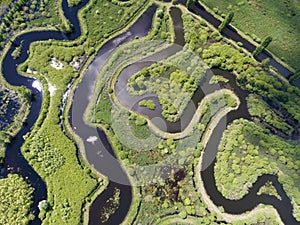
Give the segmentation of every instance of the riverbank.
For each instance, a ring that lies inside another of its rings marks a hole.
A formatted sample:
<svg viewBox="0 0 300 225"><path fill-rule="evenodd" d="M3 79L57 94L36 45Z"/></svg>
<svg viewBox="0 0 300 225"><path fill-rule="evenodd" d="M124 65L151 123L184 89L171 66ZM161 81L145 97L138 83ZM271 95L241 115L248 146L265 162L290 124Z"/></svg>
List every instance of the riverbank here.
<svg viewBox="0 0 300 225"><path fill-rule="evenodd" d="M273 37L273 40L267 50L272 56L277 61L294 73L297 68L295 61L297 58L296 49L293 43L297 43L297 41L291 37L297 36L295 31L291 33L289 37L286 37L287 30L292 29L296 23L292 16L288 16L288 4L285 4L281 1L274 5L270 0L260 4L242 2L244 3L238 3L238 1L233 1L225 3L221 3L213 1L211 2L205 0L200 3L206 10L222 21L223 19L222 15L226 14L232 10L235 14L233 21L230 25L244 38L246 39L256 46L260 44L252 38L254 37L260 41L264 38L269 35ZM293 51L293 57L287 55L286 52L289 52L289 49ZM277 12L278 7L287 14L277 13ZM271 25L277 24L278 29L274 30ZM292 7L289 11L293 11ZM292 20L292 24L288 22ZM259 22L264 21L264 24ZM257 10L259 6L260 10ZM290 24L287 27L286 24Z"/></svg>
<svg viewBox="0 0 300 225"><path fill-rule="evenodd" d="M204 201L207 205L210 211L216 212L219 215L227 222L230 223L241 220L246 220L265 213L267 209L269 213L269 215L275 215L277 220L280 225L281 225L285 224L281 221L281 219L277 211L271 206L259 205L253 209L249 212L237 215L230 214L225 212L217 206L215 204L207 193L205 189L201 175L203 160L203 156L205 153L205 151L203 151L197 163L196 163L194 171L195 175L195 181L197 188L198 191ZM213 121L210 125L209 129L208 130L205 134L201 142L205 148L212 135L212 134L218 123L222 117L221 114L218 118L218 122ZM236 110L239 107L237 106Z"/></svg>
<svg viewBox="0 0 300 225"><path fill-rule="evenodd" d="M112 93L116 92L115 91L113 88L113 87L110 88L113 90Z"/></svg>

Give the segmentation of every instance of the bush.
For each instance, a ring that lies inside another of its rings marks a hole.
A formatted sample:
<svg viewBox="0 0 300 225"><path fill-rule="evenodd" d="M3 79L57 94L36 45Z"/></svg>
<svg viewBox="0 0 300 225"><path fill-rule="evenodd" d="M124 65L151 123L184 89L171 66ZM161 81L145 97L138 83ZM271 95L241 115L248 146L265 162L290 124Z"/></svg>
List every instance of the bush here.
<svg viewBox="0 0 300 225"><path fill-rule="evenodd" d="M187 217L187 212L184 210L183 210L179 213L179 217L183 219L186 219Z"/></svg>

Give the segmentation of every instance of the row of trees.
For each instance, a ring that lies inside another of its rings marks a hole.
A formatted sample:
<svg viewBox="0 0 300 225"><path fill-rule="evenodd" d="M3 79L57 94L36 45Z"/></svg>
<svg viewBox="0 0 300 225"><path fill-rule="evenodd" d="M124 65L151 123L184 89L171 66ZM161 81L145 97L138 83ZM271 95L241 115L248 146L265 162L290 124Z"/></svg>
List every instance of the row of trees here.
<svg viewBox="0 0 300 225"><path fill-rule="evenodd" d="M276 106L279 108L283 108L298 121L300 121L300 90L287 83L285 83L274 77L268 75L257 61L241 52L237 49L226 43L219 42L211 45L208 48L203 50L202 56L205 62L211 67L221 68L230 71L234 71L238 73L237 78L238 84L244 88L254 93L265 97Z"/></svg>
<svg viewBox="0 0 300 225"><path fill-rule="evenodd" d="M218 29L221 33L225 27L232 21L234 14L233 12L229 12L231 13L227 14L225 18L219 26Z"/></svg>
<svg viewBox="0 0 300 225"><path fill-rule="evenodd" d="M254 59L244 54L242 49L235 48L231 44L226 42L219 38L218 39L214 38L214 42L218 42L212 44L200 41L201 37L201 31L208 29L204 25L201 27L201 21L196 23L197 25L197 29L189 24L196 24L193 18L187 16L183 16L185 34L185 38L189 48L195 51L201 55L206 63L211 67L221 68L230 71L234 71L238 73L237 80L239 84L244 88L259 95L266 97L271 103L279 108L283 108L298 121L300 121L300 110L299 106L300 92L297 88L280 81L274 77L270 76L263 71L263 69L267 69L267 60L261 64ZM272 38L267 37L258 49L264 48L271 42ZM212 32L210 36L212 36Z"/></svg>

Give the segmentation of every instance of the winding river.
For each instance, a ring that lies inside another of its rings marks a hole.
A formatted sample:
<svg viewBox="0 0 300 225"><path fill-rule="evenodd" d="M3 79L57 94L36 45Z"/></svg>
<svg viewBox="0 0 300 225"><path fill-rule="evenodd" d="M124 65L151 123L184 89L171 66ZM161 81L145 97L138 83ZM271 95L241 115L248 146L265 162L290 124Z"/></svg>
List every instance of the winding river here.
<svg viewBox="0 0 300 225"><path fill-rule="evenodd" d="M36 218L30 224L40 224L41 222L38 216L39 211L38 206L39 201L47 199L47 191L45 183L41 178L32 168L24 158L21 152L21 147L24 142L23 136L30 131L35 122L38 118L42 103L43 95L39 82L32 78L20 76L17 71L17 65L22 64L28 57L29 46L32 42L52 39L59 40L73 40L77 38L81 35L81 32L77 15L78 10L82 8L89 0L84 0L81 4L71 9L67 6L67 0L63 0L63 8L65 16L73 25L73 32L66 36L66 35L58 31L39 31L26 33L19 36L15 39L11 47L6 54L2 64L2 73L7 82L15 86L20 86L22 85L28 88L33 93L33 100L31 104L30 111L26 122L20 131L8 146L6 150L5 158L2 166L3 168L3 174L0 174L5 177L9 173L17 173L28 180L29 184L34 188L33 197L33 206L32 211ZM15 49L15 47L20 45L23 40L21 54L18 59L13 59L11 54Z"/></svg>
<svg viewBox="0 0 300 225"><path fill-rule="evenodd" d="M129 78L142 69L149 66L170 56L182 48L172 46L126 67L121 71L115 84L115 93L120 103L136 112L146 115L152 122L155 126L164 131L172 133L176 133L185 129L196 111L196 107L206 94L210 94L219 89L220 85L210 85L209 81L213 74L217 74L222 76L229 80L228 84L222 86L233 90L236 95L239 96L240 102L238 109L230 112L219 122L208 142L204 152L201 175L204 183L205 189L212 200L216 205L224 207L226 213L240 214L253 209L260 203L274 206L278 211L282 220L286 224L299 224L292 215L292 206L289 198L284 191L282 186L275 175L261 175L249 190L248 194L239 200L231 200L224 198L217 189L214 176L214 167L216 160L215 158L218 151L218 147L223 133L228 125L232 123L235 119L243 118L248 120L252 120L247 108L247 104L246 99L248 92L240 88L236 83L235 76L227 71L216 69L208 70L204 79L200 84L194 95L180 118L175 122L168 122L161 114L162 110L157 97L155 94L136 96L131 96L125 88ZM278 200L276 197L267 195L257 195L258 190L268 181L271 181L275 187L282 200ZM137 103L143 99L147 100L152 99L156 105L155 110L150 110L145 107L140 107ZM171 8L171 14L173 21L178 20L178 14L179 10L175 8ZM178 34L177 38L182 41L181 34L176 31L180 23L175 23L175 34ZM152 119L160 117L158 121ZM179 44L184 45L181 41Z"/></svg>
<svg viewBox="0 0 300 225"><path fill-rule="evenodd" d="M152 18L157 7L153 5L124 33L106 43L100 50L76 90L73 101L72 109L70 112L70 122L75 132L81 137L84 142L87 158L90 164L94 166L99 172L109 177L110 183L106 190L94 201L91 207L89 224L99 224L99 210L105 206L107 200L112 194L114 189L117 188L121 190L120 201L119 206L115 213L110 217L106 224L118 224L122 222L131 206L132 192L129 179L116 159L113 150L108 141L105 133L101 130L90 127L85 124L82 118L87 105L93 92L94 83L99 71L115 48L137 36L145 36L151 28ZM63 2L63 8L65 15L73 25L74 29L72 33L67 36L60 32L54 31L31 32L18 36L4 58L2 66L2 72L6 80L11 84L15 86L24 85L33 92L34 100L31 105L30 113L24 126L7 148L3 167L4 171L3 175L6 176L8 172L18 173L24 177L28 177L28 181L35 190L34 195L33 212L36 217L30 224L40 224L41 222L38 218L38 202L47 198L47 190L45 184L37 173L32 168L24 158L21 153L20 149L24 141L23 137L31 128L38 117L41 108L43 92L34 87L33 83L38 82L33 79L21 76L17 73L16 65L20 64L28 58L28 51L30 43L36 41L52 39L59 40L73 40L79 37L81 34L79 23L77 16L78 10L86 4L89 0L84 0L79 6L69 9L65 0ZM206 170L201 173L207 191L215 203L224 207L226 211L234 213L239 213L252 208L260 202L273 205L277 208L281 216L282 220L288 224L296 224L291 215L291 206L290 201L282 189L282 185L277 180L275 176L266 175L259 178L247 196L239 201L241 202L227 200L222 197L216 188L213 173L213 163ZM283 200L280 202L273 198L268 196L256 196L258 186L265 183L265 180L274 180L277 189ZM220 132L214 132L208 143L206 150L216 149L223 131L225 127L215 130L220 130ZM17 45L24 41L20 58L15 60L10 56ZM238 117L247 117L248 114L238 114L234 115L232 111L227 117L227 123ZM87 141L88 137L98 136L98 140L94 144ZM179 32L176 32L178 44L183 45ZM245 199L251 196L258 200L254 202L251 197L252 206ZM238 88L231 78L230 85L234 88ZM239 97L243 100L242 93L238 93L240 90L235 90ZM245 104L241 104L240 110L244 111ZM173 17L174 23L178 22L178 17ZM214 23L213 19L206 18L209 22ZM179 127L174 127L174 132ZM201 100L198 95L197 101ZM182 25L177 28L182 29ZM285 76L286 74L279 70Z"/></svg>
<svg viewBox="0 0 300 225"><path fill-rule="evenodd" d="M133 39L137 36L141 37L147 35L151 28L153 16L158 6L154 5L147 9L147 11L124 33L116 37L109 41L101 48L96 57L89 67L81 82L76 89L74 96L72 107L70 111L70 122L76 134L79 135L84 142L86 156L88 161L95 169L109 178L110 182L107 188L101 195L96 198L91 207L89 217L89 224L120 224L124 219L127 214L131 204L132 198L132 191L129 179L116 158L113 150L105 134L102 130L91 127L85 124L83 117L85 111L94 90L94 84L97 76L101 68L105 63L108 58L115 49L122 44ZM121 189L119 207L110 219L104 223L99 222L99 217L100 211L103 207L107 207L106 201L111 197L115 188ZM93 143L87 141L89 137L98 137L98 140Z"/></svg>

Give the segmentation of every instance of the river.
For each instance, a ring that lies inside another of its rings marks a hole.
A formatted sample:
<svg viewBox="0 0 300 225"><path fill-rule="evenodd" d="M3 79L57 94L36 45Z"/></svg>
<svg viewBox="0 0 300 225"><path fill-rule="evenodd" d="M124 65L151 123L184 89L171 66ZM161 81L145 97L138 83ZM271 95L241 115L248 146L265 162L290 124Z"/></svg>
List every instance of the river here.
<svg viewBox="0 0 300 225"><path fill-rule="evenodd" d="M152 18L157 7L153 4L141 17L135 24L124 33L106 43L100 50L76 90L73 101L70 121L75 131L84 141L85 148L88 161L92 165L101 173L107 176L111 181L108 187L95 201L92 205L90 212L90 224L99 224L97 213L99 209L103 207L106 201L111 195L115 187L121 190L120 202L119 207L106 223L109 224L117 224L123 221L131 205L132 192L128 178L118 162L104 132L98 129L92 128L86 125L83 121L82 117L93 91L94 83L97 75L102 66L116 47L132 39L136 36L145 36L151 28ZM34 41L51 39L60 40L73 40L79 37L81 34L77 13L88 1L86 0L77 7L70 9L67 7L66 0L63 0L63 8L65 15L73 25L74 30L71 34L67 36L59 32L54 31L32 32L21 35L14 42L17 46L24 40L21 57L15 60L11 56L11 52L15 49L14 44L9 50L3 61L2 68L2 72L6 80L11 84L17 86L24 85L31 90L34 96L34 100L31 105L30 112L26 123L8 147L6 152L6 156L4 161L5 175L9 172L8 168L12 168L10 172L14 172L28 178L28 182L35 188L33 210L35 216L38 215L38 202L47 198L47 190L45 184L37 173L32 168L24 158L21 153L20 149L24 141L23 135L29 132L38 117L41 108L43 93L32 86L34 79L20 76L17 72L15 65L21 64L27 59L29 46ZM213 177L213 167L209 167L201 174L206 185L210 184L216 186ZM94 144L86 141L88 138L95 136L99 138ZM175 32L177 35L177 42L183 44L181 38L178 38L181 32ZM30 224L40 224L41 222L36 216L35 220ZM216 133L210 140L220 140ZM174 23L178 25L178 17L174 17ZM221 202L217 197L214 201L217 205ZM275 207L277 207L274 198L269 204L273 202ZM212 192L208 194L218 196L217 193ZM100 150L102 154L102 158L97 154ZM256 193L254 189L250 189L250 193ZM278 212L283 212L279 205ZM280 197L285 198L284 193ZM263 201L260 197L258 202ZM223 205L226 211L227 206ZM286 219L280 214L282 219ZM259 181L264 178L259 178L258 183ZM232 204L226 202L223 204Z"/></svg>

